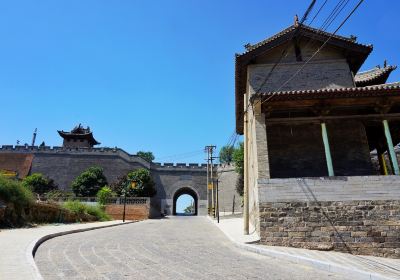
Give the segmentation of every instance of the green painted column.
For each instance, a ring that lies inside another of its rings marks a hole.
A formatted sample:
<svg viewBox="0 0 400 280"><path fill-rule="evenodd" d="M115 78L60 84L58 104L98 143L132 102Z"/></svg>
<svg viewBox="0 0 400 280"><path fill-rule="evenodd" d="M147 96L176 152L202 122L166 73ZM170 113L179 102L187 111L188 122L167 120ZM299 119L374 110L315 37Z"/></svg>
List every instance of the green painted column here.
<svg viewBox="0 0 400 280"><path fill-rule="evenodd" d="M324 145L326 159L328 171L328 175L330 176L334 176L334 173L332 161L330 149L326 125L325 123L321 123L322 136Z"/></svg>
<svg viewBox="0 0 400 280"><path fill-rule="evenodd" d="M389 153L393 168L394 173L395 175L399 175L400 174L399 169L397 158L394 149L392 139L390 131L388 122L387 120L383 120L384 131L387 143Z"/></svg>

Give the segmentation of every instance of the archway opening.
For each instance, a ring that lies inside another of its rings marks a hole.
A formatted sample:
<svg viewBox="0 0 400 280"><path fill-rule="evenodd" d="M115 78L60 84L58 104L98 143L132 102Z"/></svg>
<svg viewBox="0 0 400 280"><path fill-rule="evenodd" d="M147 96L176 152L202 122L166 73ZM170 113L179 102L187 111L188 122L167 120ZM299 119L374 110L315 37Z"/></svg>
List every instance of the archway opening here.
<svg viewBox="0 0 400 280"><path fill-rule="evenodd" d="M194 216L198 214L198 200L197 195L192 189L188 188L182 188L177 191L174 195L173 200L173 215L188 216Z"/></svg>

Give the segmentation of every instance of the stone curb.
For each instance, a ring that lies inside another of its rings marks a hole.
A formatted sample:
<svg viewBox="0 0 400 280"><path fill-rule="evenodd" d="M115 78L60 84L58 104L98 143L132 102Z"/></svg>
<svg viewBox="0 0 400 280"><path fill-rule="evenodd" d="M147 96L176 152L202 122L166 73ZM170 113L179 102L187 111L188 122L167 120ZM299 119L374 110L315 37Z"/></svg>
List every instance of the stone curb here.
<svg viewBox="0 0 400 280"><path fill-rule="evenodd" d="M208 220L212 222L218 229L226 235L231 242L233 242L236 247L255 253L262 255L268 256L292 262L297 264L310 266L314 268L334 273L339 273L351 279L353 278L367 280L395 280L399 278L391 278L380 274L372 273L364 271L358 269L354 269L341 266L338 264L327 262L312 258L302 256L298 255L294 255L283 252L268 249L260 246L243 243L237 241L229 234L216 225L216 223L211 217L207 216Z"/></svg>
<svg viewBox="0 0 400 280"><path fill-rule="evenodd" d="M28 247L26 251L26 259L29 265L33 270L34 272L33 279L39 280L43 280L43 279L35 262L34 259L35 254L40 245L46 241L53 238L65 235L82 232L111 227L129 224L137 222L138 221L129 221L131 222L119 223L110 225L96 226L91 227L87 228L77 229L73 230L63 231L51 234L46 235L31 242Z"/></svg>

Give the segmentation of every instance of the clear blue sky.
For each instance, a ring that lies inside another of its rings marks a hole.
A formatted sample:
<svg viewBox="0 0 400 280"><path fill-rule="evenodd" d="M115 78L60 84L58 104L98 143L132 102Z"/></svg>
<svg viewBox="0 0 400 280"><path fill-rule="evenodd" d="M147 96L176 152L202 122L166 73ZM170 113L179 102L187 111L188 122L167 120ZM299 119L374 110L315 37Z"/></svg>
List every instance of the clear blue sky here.
<svg viewBox="0 0 400 280"><path fill-rule="evenodd" d="M184 194L180 196L179 196L176 202L176 212L179 213L184 213L184 209L189 206L193 203L194 203L193 197L189 195Z"/></svg>
<svg viewBox="0 0 400 280"><path fill-rule="evenodd" d="M37 144L44 140L46 144L60 146L62 141L55 130L69 130L79 123L90 126L103 146L119 146L132 154L140 150L153 151L159 161L192 162L204 162L205 155L200 152L206 144L224 145L234 130L234 53L243 51L243 45L248 42L254 43L272 35L293 23L294 14L302 15L310 1L193 1L189 0L149 1L70 1L3 1L0 5L0 92L2 129L0 135L0 144L15 144L18 138L22 143L30 143L33 130L38 127ZM366 0L355 14L339 33L343 35L356 34L360 42L374 44L374 50L363 67L365 69L382 63L386 57L391 64L400 64L399 53L400 40L398 14L400 7L400 1ZM318 28L337 1L329 0L327 6L312 25ZM166 158L169 156L198 150L187 157ZM400 80L400 70L392 74L391 81ZM338 18L327 31L333 31L339 24ZM323 1L319 0L311 18ZM356 0L350 0L349 7L355 5ZM349 11L348 7L339 18Z"/></svg>

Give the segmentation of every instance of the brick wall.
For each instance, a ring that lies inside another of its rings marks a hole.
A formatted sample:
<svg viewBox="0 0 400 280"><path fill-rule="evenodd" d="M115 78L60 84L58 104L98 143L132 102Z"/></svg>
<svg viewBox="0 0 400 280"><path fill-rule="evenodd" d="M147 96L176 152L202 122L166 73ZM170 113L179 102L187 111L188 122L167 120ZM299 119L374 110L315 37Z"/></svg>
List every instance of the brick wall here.
<svg viewBox="0 0 400 280"><path fill-rule="evenodd" d="M358 254L372 255L385 257L400 258L400 176L354 176L346 177L271 179L259 180L258 188L259 192L259 214L261 243L266 245L285 246L323 250L333 250Z"/></svg>
<svg viewBox="0 0 400 280"><path fill-rule="evenodd" d="M128 204L126 206L125 219L128 220L144 220L149 218L149 214L150 208L148 204ZM122 220L123 216L123 205L106 205L106 209L105 210L107 214L111 216L114 220Z"/></svg>

